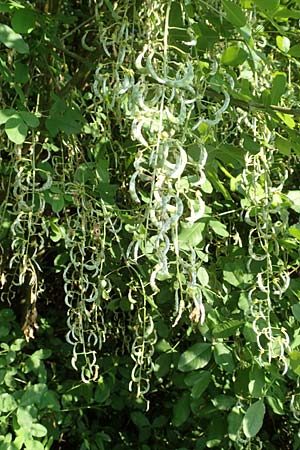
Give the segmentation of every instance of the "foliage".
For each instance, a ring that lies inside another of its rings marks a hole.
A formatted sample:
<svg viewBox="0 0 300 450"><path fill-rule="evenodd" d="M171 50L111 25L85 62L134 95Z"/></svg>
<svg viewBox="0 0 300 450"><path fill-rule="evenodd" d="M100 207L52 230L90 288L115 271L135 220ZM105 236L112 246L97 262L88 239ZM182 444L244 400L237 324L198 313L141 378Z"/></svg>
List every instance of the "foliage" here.
<svg viewBox="0 0 300 450"><path fill-rule="evenodd" d="M56 0L29 2L19 0L0 3L1 87L0 131L1 297L3 304L0 320L1 354L1 449L78 448L82 449L129 448L219 449L299 448L298 422L300 414L299 383L300 368L299 333L299 231L300 193L298 184L299 156L299 3L295 0L215 0L87 1ZM16 320L22 324L23 339Z"/></svg>

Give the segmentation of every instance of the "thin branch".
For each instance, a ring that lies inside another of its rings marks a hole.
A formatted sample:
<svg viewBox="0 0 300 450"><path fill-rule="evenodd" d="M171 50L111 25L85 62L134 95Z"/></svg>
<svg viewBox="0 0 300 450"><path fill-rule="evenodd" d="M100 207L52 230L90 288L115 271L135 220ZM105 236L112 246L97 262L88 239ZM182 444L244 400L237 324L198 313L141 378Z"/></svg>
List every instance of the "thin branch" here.
<svg viewBox="0 0 300 450"><path fill-rule="evenodd" d="M268 106L260 103L254 102L249 102L231 97L230 102L232 106L236 106L248 111L250 109L255 109L266 112L271 111L279 112L285 114L300 117L300 108L290 108L274 105L270 105ZM211 89L206 89L205 94L211 97L219 99L223 99L224 95L215 91Z"/></svg>

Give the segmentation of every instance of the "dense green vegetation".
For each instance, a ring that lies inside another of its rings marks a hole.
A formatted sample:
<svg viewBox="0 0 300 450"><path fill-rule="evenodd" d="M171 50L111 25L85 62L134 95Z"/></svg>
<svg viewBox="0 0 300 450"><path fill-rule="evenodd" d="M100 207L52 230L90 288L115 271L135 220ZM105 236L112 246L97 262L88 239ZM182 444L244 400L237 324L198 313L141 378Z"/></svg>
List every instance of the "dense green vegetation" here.
<svg viewBox="0 0 300 450"><path fill-rule="evenodd" d="M206 449L300 449L299 421L300 417L300 297L299 76L300 54L300 0L56 0L40 1L10 0L0 1L0 86L0 286L0 450Z"/></svg>

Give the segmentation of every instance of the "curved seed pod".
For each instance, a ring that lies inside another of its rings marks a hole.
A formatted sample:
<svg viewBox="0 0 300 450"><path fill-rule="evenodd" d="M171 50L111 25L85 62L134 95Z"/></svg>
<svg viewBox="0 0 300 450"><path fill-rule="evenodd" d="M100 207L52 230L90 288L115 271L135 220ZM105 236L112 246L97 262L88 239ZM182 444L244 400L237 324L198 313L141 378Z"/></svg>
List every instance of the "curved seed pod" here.
<svg viewBox="0 0 300 450"><path fill-rule="evenodd" d="M136 192L136 179L139 174L139 172L137 171L131 176L129 184L129 192L133 201L140 204L141 202Z"/></svg>
<svg viewBox="0 0 300 450"><path fill-rule="evenodd" d="M142 51L138 56L135 61L135 65L138 70L142 70L145 68L142 65L142 60L143 60L148 49L148 45L146 44L145 44Z"/></svg>
<svg viewBox="0 0 300 450"><path fill-rule="evenodd" d="M93 46L89 46L86 44L86 40L87 36L88 35L90 31L86 31L84 35L82 36L81 40L81 44L84 49L90 52L92 52L96 50L96 47Z"/></svg>
<svg viewBox="0 0 300 450"><path fill-rule="evenodd" d="M144 147L149 147L149 145L145 138L143 137L142 132L142 128L144 124L148 121L150 120L145 117L140 116L140 117L134 119L132 123L131 134L132 132L132 137L134 140L138 140Z"/></svg>
<svg viewBox="0 0 300 450"><path fill-rule="evenodd" d="M186 166L187 162L187 155L184 149L176 142L176 146L179 151L179 156L177 153L176 158L176 162L175 164L171 163L168 161L164 161L164 166L170 169L166 172L168 177L175 178L179 178L183 172Z"/></svg>

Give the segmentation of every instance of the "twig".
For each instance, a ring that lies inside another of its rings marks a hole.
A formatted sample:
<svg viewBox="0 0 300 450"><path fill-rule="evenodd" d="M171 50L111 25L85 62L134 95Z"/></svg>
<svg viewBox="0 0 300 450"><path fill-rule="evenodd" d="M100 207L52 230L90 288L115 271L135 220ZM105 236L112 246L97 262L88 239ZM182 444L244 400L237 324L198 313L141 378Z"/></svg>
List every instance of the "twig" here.
<svg viewBox="0 0 300 450"><path fill-rule="evenodd" d="M268 110L274 111L293 116L300 117L300 108L290 108L274 105L265 105L260 103L254 102L249 102L231 97L230 101L231 105L239 107L244 110L255 109L268 112ZM224 98L223 94L217 92L211 89L206 89L205 94L211 97L219 99L223 99Z"/></svg>

